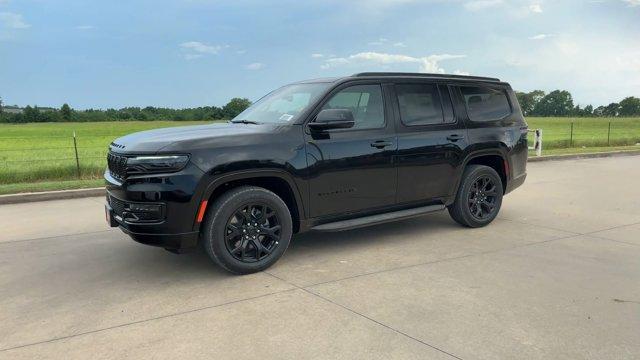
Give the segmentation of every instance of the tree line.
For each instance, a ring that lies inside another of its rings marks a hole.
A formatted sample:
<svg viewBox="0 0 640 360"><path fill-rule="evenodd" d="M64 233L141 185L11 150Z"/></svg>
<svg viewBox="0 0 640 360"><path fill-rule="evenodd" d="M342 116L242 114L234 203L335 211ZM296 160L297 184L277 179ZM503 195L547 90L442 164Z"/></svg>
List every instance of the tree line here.
<svg viewBox="0 0 640 360"><path fill-rule="evenodd" d="M574 105L572 96L567 90L556 90L547 94L541 90L535 90L527 93L523 92L516 92L519 104L525 116L539 116L544 117L557 116L594 117L619 117L640 116L640 98L633 97L628 97L617 103L611 103L605 106L599 106L595 108L591 105L587 105L581 108L579 105Z"/></svg>
<svg viewBox="0 0 640 360"><path fill-rule="evenodd" d="M3 110L2 100L0 97L0 123L64 122L136 121L168 120L179 121L192 121L232 119L252 104L247 98L233 98L223 107L209 106L193 108L177 109L154 107L127 107L119 109L97 109L75 110L65 103L60 109L46 108L39 108L35 106L27 106L20 112ZM516 92L520 106L525 116L558 117L566 116L583 117L617 117L640 116L640 98L628 97L619 102L595 108L591 105L584 106L574 105L572 95L567 90L556 90L547 94L541 90L535 90L530 92Z"/></svg>
<svg viewBox="0 0 640 360"><path fill-rule="evenodd" d="M49 122L90 122L113 121L152 121L159 120L190 121L232 119L252 104L247 98L233 98L225 105L221 107L213 106L208 106L193 108L177 109L154 107L127 107L119 109L97 109L75 110L67 104L62 105L60 109L46 108L42 109L36 106L27 106L19 111L9 111L9 107L3 108L0 98L0 123L26 123Z"/></svg>

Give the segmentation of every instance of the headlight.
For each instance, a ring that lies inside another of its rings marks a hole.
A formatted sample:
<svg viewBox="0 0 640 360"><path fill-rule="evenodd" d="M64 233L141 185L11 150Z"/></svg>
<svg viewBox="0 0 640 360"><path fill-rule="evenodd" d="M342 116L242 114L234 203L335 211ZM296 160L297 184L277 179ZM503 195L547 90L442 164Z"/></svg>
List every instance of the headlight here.
<svg viewBox="0 0 640 360"><path fill-rule="evenodd" d="M182 170L186 165L189 159L189 155L167 155L165 156L139 156L129 157L127 160L127 175L170 172L176 172Z"/></svg>

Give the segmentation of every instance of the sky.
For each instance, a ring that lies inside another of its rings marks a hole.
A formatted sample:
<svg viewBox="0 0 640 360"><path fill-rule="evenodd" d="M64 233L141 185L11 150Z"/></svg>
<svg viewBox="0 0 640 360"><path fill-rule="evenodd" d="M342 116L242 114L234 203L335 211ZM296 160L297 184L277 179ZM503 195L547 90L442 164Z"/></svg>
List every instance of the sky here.
<svg viewBox="0 0 640 360"><path fill-rule="evenodd" d="M178 108L225 104L231 97L246 97L253 100L284 84L305 79L348 75L365 71L400 71L466 74L499 77L520 91L565 89L571 91L577 104L605 105L628 96L640 97L640 0L272 0L131 0L127 1L57 0L0 0L0 96L5 104L52 106L68 103L76 109L158 106Z"/></svg>

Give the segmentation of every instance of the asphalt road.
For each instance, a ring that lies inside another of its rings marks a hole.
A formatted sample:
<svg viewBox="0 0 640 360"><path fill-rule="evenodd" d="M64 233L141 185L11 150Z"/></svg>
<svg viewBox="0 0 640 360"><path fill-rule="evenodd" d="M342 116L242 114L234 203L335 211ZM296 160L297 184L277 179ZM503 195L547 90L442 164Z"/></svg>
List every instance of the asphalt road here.
<svg viewBox="0 0 640 360"><path fill-rule="evenodd" d="M297 236L284 258L266 272L247 276L231 276L215 267L203 253L176 255L132 242L121 231L106 229L101 198L95 198L0 206L0 359L71 358L99 358L314 359L525 359L640 359L640 156L616 158L530 163L527 184L506 197L500 217L484 229L464 229L450 220L446 212L374 227L334 234L312 233Z"/></svg>

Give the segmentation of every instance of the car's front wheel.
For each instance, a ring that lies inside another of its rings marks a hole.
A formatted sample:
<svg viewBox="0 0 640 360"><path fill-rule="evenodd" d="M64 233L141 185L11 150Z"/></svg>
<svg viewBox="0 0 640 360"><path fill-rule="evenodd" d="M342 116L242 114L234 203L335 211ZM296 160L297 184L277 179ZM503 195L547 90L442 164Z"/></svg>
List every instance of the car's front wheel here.
<svg viewBox="0 0 640 360"><path fill-rule="evenodd" d="M284 253L289 245L292 234L292 221L290 212L284 201L274 193L266 189L253 186L242 186L231 190L220 196L210 207L207 215L203 237L203 244L206 251L213 261L228 271L238 274L247 274L264 270L276 262Z"/></svg>
<svg viewBox="0 0 640 360"><path fill-rule="evenodd" d="M500 210L503 194L503 185L500 177L494 169L490 167L481 165L470 165L465 170L454 203L448 207L448 211L453 219L462 225L475 228L485 226L494 220Z"/></svg>

